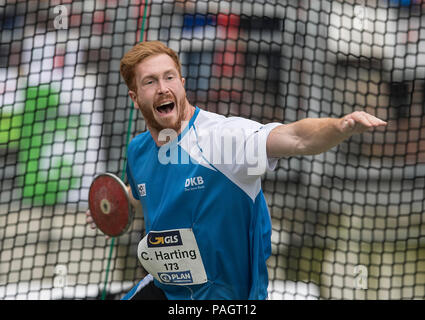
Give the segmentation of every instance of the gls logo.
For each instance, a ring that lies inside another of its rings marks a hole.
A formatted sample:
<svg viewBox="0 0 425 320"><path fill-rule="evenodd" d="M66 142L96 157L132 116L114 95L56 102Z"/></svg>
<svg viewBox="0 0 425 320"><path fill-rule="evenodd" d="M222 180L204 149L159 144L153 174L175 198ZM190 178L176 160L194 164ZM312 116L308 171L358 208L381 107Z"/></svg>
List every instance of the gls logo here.
<svg viewBox="0 0 425 320"><path fill-rule="evenodd" d="M199 177L195 177L186 179L185 184L185 189L188 190L198 189L203 188L204 181L202 176L197 176Z"/></svg>
<svg viewBox="0 0 425 320"><path fill-rule="evenodd" d="M182 240L179 231L169 231L167 232L150 232L148 235L148 242L147 240L148 247L162 247L171 246L182 245Z"/></svg>

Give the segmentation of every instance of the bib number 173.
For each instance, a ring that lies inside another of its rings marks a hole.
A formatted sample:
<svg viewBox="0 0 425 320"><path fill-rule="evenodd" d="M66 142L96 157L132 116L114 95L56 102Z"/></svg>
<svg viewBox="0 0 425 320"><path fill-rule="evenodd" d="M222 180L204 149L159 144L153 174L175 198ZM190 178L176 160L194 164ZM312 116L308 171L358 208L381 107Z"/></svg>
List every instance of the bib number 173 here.
<svg viewBox="0 0 425 320"><path fill-rule="evenodd" d="M179 268L178 263L165 263L164 266L165 270L168 271L179 270Z"/></svg>

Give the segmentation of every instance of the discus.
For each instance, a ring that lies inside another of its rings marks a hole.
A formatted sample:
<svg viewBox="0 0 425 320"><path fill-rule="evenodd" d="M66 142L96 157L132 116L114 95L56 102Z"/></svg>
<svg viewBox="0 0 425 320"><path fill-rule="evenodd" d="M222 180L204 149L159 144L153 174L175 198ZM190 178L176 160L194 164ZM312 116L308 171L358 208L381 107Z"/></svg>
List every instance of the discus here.
<svg viewBox="0 0 425 320"><path fill-rule="evenodd" d="M119 236L126 232L133 220L133 214L127 189L124 183L116 176L110 173L97 174L92 182L89 191L89 195L88 199L90 212L93 220L97 227L106 235L113 237Z"/></svg>

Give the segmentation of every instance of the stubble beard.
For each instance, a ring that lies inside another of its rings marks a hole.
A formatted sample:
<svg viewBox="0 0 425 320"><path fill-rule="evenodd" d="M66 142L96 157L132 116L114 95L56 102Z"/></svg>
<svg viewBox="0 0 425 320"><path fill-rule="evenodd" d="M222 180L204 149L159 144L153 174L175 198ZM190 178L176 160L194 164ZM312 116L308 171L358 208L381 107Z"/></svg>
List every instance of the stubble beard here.
<svg viewBox="0 0 425 320"><path fill-rule="evenodd" d="M165 125L162 124L157 121L154 115L155 110L153 110L152 106L147 106L140 103L140 100L138 104L142 107L140 109L145 120L147 127L155 130L159 132L165 129L171 129L179 133L180 133L186 112L188 107L186 101L186 94L180 100L176 101L176 105L173 107L176 108L177 115L177 119L174 121Z"/></svg>

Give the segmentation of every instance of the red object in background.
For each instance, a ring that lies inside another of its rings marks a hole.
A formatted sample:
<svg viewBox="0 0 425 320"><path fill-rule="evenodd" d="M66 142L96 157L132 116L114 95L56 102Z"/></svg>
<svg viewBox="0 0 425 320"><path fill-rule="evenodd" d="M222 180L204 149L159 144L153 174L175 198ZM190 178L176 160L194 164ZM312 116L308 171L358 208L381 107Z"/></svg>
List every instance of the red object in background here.
<svg viewBox="0 0 425 320"><path fill-rule="evenodd" d="M228 39L237 40L239 37L240 16L233 14L225 15L227 14L218 14L217 17L216 21L217 27L217 37L223 39Z"/></svg>

